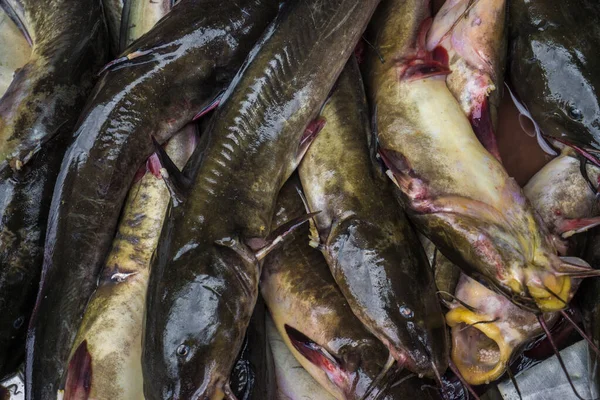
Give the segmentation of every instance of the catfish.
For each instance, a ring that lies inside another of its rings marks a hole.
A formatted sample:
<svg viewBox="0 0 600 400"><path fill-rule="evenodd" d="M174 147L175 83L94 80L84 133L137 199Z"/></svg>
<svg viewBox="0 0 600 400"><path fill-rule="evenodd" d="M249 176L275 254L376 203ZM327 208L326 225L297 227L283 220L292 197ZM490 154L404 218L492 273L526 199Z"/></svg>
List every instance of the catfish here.
<svg viewBox="0 0 600 400"><path fill-rule="evenodd" d="M153 155L148 162L148 168L142 170L142 176L131 187L115 239L99 280L99 284L87 306L69 358L64 396L65 400L77 398L77 393L85 393L85 398L108 399L143 399L143 383L141 363L143 321L146 293L150 272L151 259L158 244L160 233L171 199L169 191L160 174L157 156ZM179 133L168 142L165 149L178 168L183 168L193 151L197 138L197 133L193 124L187 130Z"/></svg>
<svg viewBox="0 0 600 400"><path fill-rule="evenodd" d="M86 106L73 133L73 141L64 158L51 203L41 285L29 329L26 377L29 387L28 398L46 398L55 395L62 385L68 357L86 305L95 288L100 270L107 256L116 231L119 215L129 189L137 170L155 150L152 137L162 144L213 101L230 81L249 50L276 13L278 5L277 0L248 0L224 3L211 0L183 0L149 32L135 42L135 47L125 52L131 58L118 59L105 69ZM206 9L217 10L206 14Z"/></svg>
<svg viewBox="0 0 600 400"><path fill-rule="evenodd" d="M557 2L550 2L543 0L515 0L510 2L509 65L509 75L512 89L522 112L534 121L539 141L543 143L544 137L554 139L596 156L600 146L600 77L597 72L600 67L600 60L597 55L597 49L600 45L600 28L597 23L597 17L600 13L600 3L594 0L569 0Z"/></svg>
<svg viewBox="0 0 600 400"><path fill-rule="evenodd" d="M265 260L260 288L279 335L291 353L310 375L335 398L340 400L417 398L422 399L437 398L436 392L420 387L425 382L415 377L396 387L391 387L403 377L396 368L388 369L388 348L371 334L355 315L334 279L323 255L309 245L306 239L309 233L308 226L302 226L278 249L269 254ZM302 188L292 178L283 188L279 195L273 225L278 226L296 215L302 215L304 206L298 192Z"/></svg>
<svg viewBox="0 0 600 400"><path fill-rule="evenodd" d="M103 23L101 6L98 1L72 4L68 2L26 1L20 2L0 1L3 15L12 19L2 21L2 53L0 57L3 66L12 69L10 86L0 99L0 153L26 150L28 162L16 162L14 171L8 165L8 159L0 160L0 211L0 377L13 373L24 358L27 327L35 302L43 261L44 243L52 193L65 151L70 142L70 136L86 97L92 89L96 74L107 60L107 39ZM45 135L44 144L37 140ZM10 138L7 143L1 138Z"/></svg>
<svg viewBox="0 0 600 400"><path fill-rule="evenodd" d="M334 90L322 109L319 118L324 124L299 166L298 171L310 211L321 211L313 219L315 227L311 243L322 251L330 267L332 274L354 313L368 329L388 347L391 357L397 361L399 367L432 377L441 376L446 370L449 351L442 312L437 297L432 273L416 234L394 198L390 182L383 179L377 174L369 156L368 139L370 135L367 104L359 69L355 60L351 59L338 80Z"/></svg>
<svg viewBox="0 0 600 400"><path fill-rule="evenodd" d="M181 177L169 172L176 193L180 193L181 204L171 210L170 223L163 230L162 245L152 269L148 298L143 360L145 393L147 399L170 397L213 397L230 396L229 376L257 299L262 259L292 228L307 218L289 222L291 227L269 234L278 191L296 167L310 141L311 135L304 135L305 129L316 115L355 46L379 0L310 0L284 3L276 19L268 28L225 93L208 129L202 137L186 174Z"/></svg>
<svg viewBox="0 0 600 400"><path fill-rule="evenodd" d="M552 235L529 203L514 179L510 178L498 160L481 145L460 105L447 87L446 78L450 71L445 59L439 60L426 49L425 37L431 22L428 0L389 0L380 9L372 24L369 40L377 51L372 50L366 68L369 97L374 111L373 121L377 134L380 155L390 177L397 187L397 193L415 227L428 237L446 257L474 279L485 282L492 290L501 292L519 306L527 310L547 312L564 309L574 294L579 282L571 273L578 275L581 267L590 272L591 266L580 266L584 261L560 259L557 254Z"/></svg>

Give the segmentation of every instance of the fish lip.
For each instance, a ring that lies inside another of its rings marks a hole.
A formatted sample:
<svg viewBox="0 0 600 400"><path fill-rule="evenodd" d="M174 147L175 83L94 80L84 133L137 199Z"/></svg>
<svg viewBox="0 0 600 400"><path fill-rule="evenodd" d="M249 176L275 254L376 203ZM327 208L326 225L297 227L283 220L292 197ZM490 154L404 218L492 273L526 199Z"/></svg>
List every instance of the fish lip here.
<svg viewBox="0 0 600 400"><path fill-rule="evenodd" d="M504 373L513 352L514 347L507 342L498 327L495 323L480 324L474 325L476 323L483 320L490 320L489 316L478 314L462 307L458 307L453 309L447 313L446 320L452 331L452 359L465 379L469 384L476 385L484 384L496 380ZM495 347L491 351L496 352L498 360L486 370L476 369L472 368L468 363L463 360L462 356L465 352L473 357L475 363L480 364L477 355L469 354L474 350L473 346L466 346L461 344L461 340L464 335L472 334L473 330L491 341Z"/></svg>

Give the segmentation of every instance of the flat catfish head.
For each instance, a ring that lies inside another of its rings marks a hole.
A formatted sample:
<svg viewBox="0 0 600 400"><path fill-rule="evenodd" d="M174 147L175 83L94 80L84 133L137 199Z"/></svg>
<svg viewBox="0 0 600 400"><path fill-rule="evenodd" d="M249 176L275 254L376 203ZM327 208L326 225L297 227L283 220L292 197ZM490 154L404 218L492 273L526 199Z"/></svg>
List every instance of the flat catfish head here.
<svg viewBox="0 0 600 400"><path fill-rule="evenodd" d="M147 398L174 399L208 399L219 398L229 392L229 376L244 337L258 295L259 264L247 247L235 239L227 239L214 243L188 243L180 247L168 264L163 277L157 277L157 290L149 290L143 357L144 391ZM194 247L202 250L194 252Z"/></svg>
<svg viewBox="0 0 600 400"><path fill-rule="evenodd" d="M579 44L565 42L564 36L560 41L552 40L544 30L526 37L516 39L513 44L513 57L519 56L519 60L513 60L511 66L512 85L545 135L579 146L600 149L600 77L596 72L600 66L596 51L585 53Z"/></svg>
<svg viewBox="0 0 600 400"><path fill-rule="evenodd" d="M370 331L383 342L399 365L416 373L432 377L443 374L447 367L448 345L443 317L436 294L431 270L427 265L426 257L417 239L408 226L406 220L397 222L405 225L399 229L396 223L375 225L351 218L333 226L327 240L326 251L335 278L354 312Z"/></svg>

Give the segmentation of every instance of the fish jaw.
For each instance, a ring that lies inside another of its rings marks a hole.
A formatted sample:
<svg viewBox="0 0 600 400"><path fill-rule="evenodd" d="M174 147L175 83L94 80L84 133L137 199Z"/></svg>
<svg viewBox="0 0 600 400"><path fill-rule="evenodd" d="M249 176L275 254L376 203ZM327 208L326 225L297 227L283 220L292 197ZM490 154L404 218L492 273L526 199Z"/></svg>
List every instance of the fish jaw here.
<svg viewBox="0 0 600 400"><path fill-rule="evenodd" d="M467 381L474 385L484 384L497 379L505 372L516 351L530 341L543 333L536 314L522 309L512 303L505 297L488 289L476 281L462 274L456 292L456 297L473 308L471 310L455 301L446 316L446 322L451 327L453 344L452 358ZM559 314L554 313L543 315L546 320L553 324Z"/></svg>

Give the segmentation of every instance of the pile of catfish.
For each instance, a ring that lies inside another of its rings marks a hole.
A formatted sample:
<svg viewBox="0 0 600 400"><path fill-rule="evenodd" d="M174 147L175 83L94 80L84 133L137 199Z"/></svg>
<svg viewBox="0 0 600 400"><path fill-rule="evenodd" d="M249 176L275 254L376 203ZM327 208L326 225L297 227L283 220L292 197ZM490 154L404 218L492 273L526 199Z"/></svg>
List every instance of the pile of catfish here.
<svg viewBox="0 0 600 400"><path fill-rule="evenodd" d="M600 245L598 189L600 172L600 2L593 0L447 0L443 5L421 0L184 0L173 4L166 0L0 0L0 380L18 372L25 380L25 399L354 399L432 399L477 396L487 384L509 377L524 352L542 342L557 356L576 399L580 397L559 354L563 329L586 339L594 359L600 339ZM507 117L499 105L514 102L521 125L510 128L536 145L523 158L541 159L539 172L520 183L513 178L521 141L506 142L499 133ZM541 147L548 155L534 156Z"/></svg>

